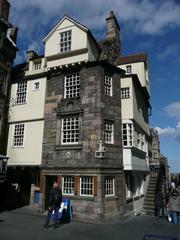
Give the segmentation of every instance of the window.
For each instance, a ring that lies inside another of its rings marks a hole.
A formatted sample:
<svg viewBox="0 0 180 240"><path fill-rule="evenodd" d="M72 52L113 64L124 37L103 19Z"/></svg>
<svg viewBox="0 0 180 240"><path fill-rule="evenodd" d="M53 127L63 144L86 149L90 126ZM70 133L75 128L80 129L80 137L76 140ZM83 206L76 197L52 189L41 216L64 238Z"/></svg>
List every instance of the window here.
<svg viewBox="0 0 180 240"><path fill-rule="evenodd" d="M62 144L77 144L79 140L79 117L66 117L68 118L63 118L62 121Z"/></svg>
<svg viewBox="0 0 180 240"><path fill-rule="evenodd" d="M130 91L129 87L125 88L121 88L121 98L129 98L130 96Z"/></svg>
<svg viewBox="0 0 180 240"><path fill-rule="evenodd" d="M122 129L123 135L122 133L123 137L123 146L131 146L129 147L133 146L133 125L128 123L126 124L122 124Z"/></svg>
<svg viewBox="0 0 180 240"><path fill-rule="evenodd" d="M132 66L131 65L127 65L126 68L126 73L132 73Z"/></svg>
<svg viewBox="0 0 180 240"><path fill-rule="evenodd" d="M80 74L78 73L74 74L70 74L65 76L65 82L64 87L65 85L64 94L65 98L69 98L78 97L80 94Z"/></svg>
<svg viewBox="0 0 180 240"><path fill-rule="evenodd" d="M35 90L39 90L40 88L40 82L35 82L33 88Z"/></svg>
<svg viewBox="0 0 180 240"><path fill-rule="evenodd" d="M0 70L0 92L3 93L4 92L5 82L6 75L5 72L4 72Z"/></svg>
<svg viewBox="0 0 180 240"><path fill-rule="evenodd" d="M93 177L83 176L85 177L80 177L80 195L87 196L93 196Z"/></svg>
<svg viewBox="0 0 180 240"><path fill-rule="evenodd" d="M74 177L72 176L65 176L63 177L62 188L62 193L68 195L74 195Z"/></svg>
<svg viewBox="0 0 180 240"><path fill-rule="evenodd" d="M60 52L66 52L71 50L71 39L72 35L71 30L68 31L60 33Z"/></svg>
<svg viewBox="0 0 180 240"><path fill-rule="evenodd" d="M110 177L106 177L105 180L105 196L114 196L115 194L114 182L114 178Z"/></svg>
<svg viewBox="0 0 180 240"><path fill-rule="evenodd" d="M131 177L128 175L125 176L126 186L126 198L130 198L131 196Z"/></svg>
<svg viewBox="0 0 180 240"><path fill-rule="evenodd" d="M16 124L14 130L13 142L13 146L16 147L23 146L24 138L24 132L25 124Z"/></svg>
<svg viewBox="0 0 180 240"><path fill-rule="evenodd" d="M106 122L105 125L105 142L108 143L112 144L114 141L114 125L110 122Z"/></svg>
<svg viewBox="0 0 180 240"><path fill-rule="evenodd" d="M27 82L22 82L18 83L16 98L16 104L21 104L26 103L27 86Z"/></svg>
<svg viewBox="0 0 180 240"><path fill-rule="evenodd" d="M105 94L109 96L112 96L112 77L105 75L105 81L104 79L105 89Z"/></svg>

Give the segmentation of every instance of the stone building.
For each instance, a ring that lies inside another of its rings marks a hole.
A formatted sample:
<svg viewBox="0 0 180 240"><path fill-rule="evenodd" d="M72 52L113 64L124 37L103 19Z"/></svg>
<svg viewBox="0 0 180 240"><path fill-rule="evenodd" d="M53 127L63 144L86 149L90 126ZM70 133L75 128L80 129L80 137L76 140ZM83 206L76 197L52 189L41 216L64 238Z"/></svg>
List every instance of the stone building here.
<svg viewBox="0 0 180 240"><path fill-rule="evenodd" d="M16 41L17 28L15 28L10 24L8 20L9 16L10 5L8 1L4 0L0 0L0 154L6 154L7 134L8 113L8 109L10 82L10 76L13 62L17 52Z"/></svg>
<svg viewBox="0 0 180 240"><path fill-rule="evenodd" d="M107 30L106 39L98 43L88 28L68 16L64 16L54 27L44 39L45 49L44 56L39 56L33 51L27 52L26 62L15 67L13 74L13 82L11 88L11 109L10 113L8 146L9 166L12 182L19 182L22 195L31 206L40 206L42 211L47 210L49 192L55 178L62 188L63 196L70 198L73 209L74 218L82 221L101 222L121 218L130 213L136 213L142 209L142 203L145 190L141 191L144 187L144 180L148 173L148 124L149 90L146 85L147 67L147 55L143 61L140 54L136 56L140 61L134 61L135 57L127 58L121 57L120 28L114 13L110 11L110 15L107 19ZM130 121L134 129L134 136L139 135L139 146L133 145L131 151L130 168L127 170L127 156L124 135L122 141L122 123L127 125ZM128 104L121 97L121 84L129 83L133 93ZM128 174L132 176L131 182L134 178L136 184L134 190L128 188L127 178ZM130 58L133 68L132 74L127 74L125 66L130 64ZM123 118L125 106L130 109L131 114ZM21 179L13 178L17 172ZM131 191L131 202L127 197ZM136 206L137 201L141 206Z"/></svg>
<svg viewBox="0 0 180 240"><path fill-rule="evenodd" d="M7 148L8 126L8 114L10 87L10 79L11 71L14 59L16 55L17 49L16 44L16 40L17 28L14 28L9 22L9 17L10 5L8 1L4 0L0 0L0 197L0 210L4 208L5 204L5 200L4 196L6 192L6 185L5 185L7 166L7 161L8 157L6 155Z"/></svg>

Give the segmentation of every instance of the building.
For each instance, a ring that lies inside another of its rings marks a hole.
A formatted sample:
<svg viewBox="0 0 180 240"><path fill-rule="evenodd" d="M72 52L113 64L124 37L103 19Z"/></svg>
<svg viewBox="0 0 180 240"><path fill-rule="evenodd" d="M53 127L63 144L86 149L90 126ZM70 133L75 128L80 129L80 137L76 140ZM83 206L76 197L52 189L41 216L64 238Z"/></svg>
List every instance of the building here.
<svg viewBox="0 0 180 240"><path fill-rule="evenodd" d="M147 54L142 53L123 57L124 56L120 56L116 62L117 66L126 71L126 73L121 79L121 98L122 114L123 160L123 164L125 173L126 183L126 193L127 205L129 209L128 214L132 212L136 214L142 213L142 208L147 187L148 182L149 170L149 153L148 148L150 136L149 121L149 116L151 111L151 107L149 102L150 96L150 85L149 80L148 65Z"/></svg>
<svg viewBox="0 0 180 240"><path fill-rule="evenodd" d="M7 148L8 126L8 111L9 103L10 83L11 71L14 59L16 55L17 49L16 44L16 40L17 28L14 28L8 20L9 18L10 5L8 1L4 0L0 0L0 194L2 197L5 193L5 187L4 183L6 179L6 167L7 161L6 152ZM0 204L0 209L5 204L1 202L2 198L1 197Z"/></svg>
<svg viewBox="0 0 180 240"><path fill-rule="evenodd" d="M8 142L9 169L11 181L20 185L21 196L31 205L37 204L43 211L47 209L49 192L53 181L57 180L62 188L63 195L70 198L73 209L73 217L81 221L101 222L121 218L126 215L142 212L143 201L146 188L145 181L149 171L148 163L149 159L148 152L148 145L149 127L148 123L149 91L147 58L145 54L128 57L120 56L121 49L120 36L120 28L114 13L110 11L110 15L107 19L107 30L106 39L98 43L88 28L65 15L54 27L44 39L45 49L44 56L39 56L33 51L27 52L26 62L14 68L11 90L10 128ZM126 65L132 65L133 73L126 73ZM126 142L125 131L129 134Z"/></svg>

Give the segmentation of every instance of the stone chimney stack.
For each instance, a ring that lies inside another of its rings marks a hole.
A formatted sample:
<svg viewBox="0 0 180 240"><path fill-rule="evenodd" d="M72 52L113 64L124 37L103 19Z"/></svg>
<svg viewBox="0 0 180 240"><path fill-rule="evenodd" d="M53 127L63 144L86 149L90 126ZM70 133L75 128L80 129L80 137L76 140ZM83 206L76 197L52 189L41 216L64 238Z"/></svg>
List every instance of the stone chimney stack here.
<svg viewBox="0 0 180 240"><path fill-rule="evenodd" d="M113 41L116 45L118 53L120 54L121 47L120 38L119 33L120 35L120 28L117 20L115 15L113 11L110 11L110 15L107 19L106 17L107 27L107 31L106 36L107 40L111 41L111 42Z"/></svg>
<svg viewBox="0 0 180 240"><path fill-rule="evenodd" d="M10 7L10 5L8 1L6 0L0 0L0 19L4 20L4 21L8 22Z"/></svg>

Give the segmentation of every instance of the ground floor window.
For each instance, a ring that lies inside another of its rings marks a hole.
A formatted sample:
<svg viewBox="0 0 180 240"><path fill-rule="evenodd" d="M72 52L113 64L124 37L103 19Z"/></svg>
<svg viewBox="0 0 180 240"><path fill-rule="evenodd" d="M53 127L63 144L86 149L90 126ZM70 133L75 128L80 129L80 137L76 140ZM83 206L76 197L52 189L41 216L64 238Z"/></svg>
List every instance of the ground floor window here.
<svg viewBox="0 0 180 240"><path fill-rule="evenodd" d="M87 176L82 176L84 177L80 177L80 195L83 196L93 196L93 177Z"/></svg>
<svg viewBox="0 0 180 240"><path fill-rule="evenodd" d="M125 179L126 183L126 198L130 198L131 196L131 176L130 175L126 175Z"/></svg>
<svg viewBox="0 0 180 240"><path fill-rule="evenodd" d="M62 181L62 193L66 195L74 195L74 177L72 176L63 176Z"/></svg>
<svg viewBox="0 0 180 240"><path fill-rule="evenodd" d="M105 187L104 185L105 189L105 195L106 197L110 196L114 196L115 194L114 179L113 177L106 177L105 180Z"/></svg>

